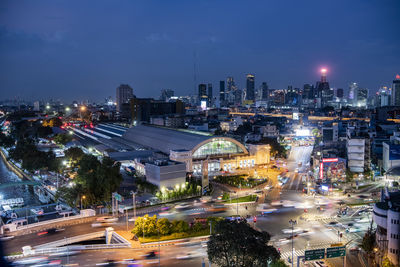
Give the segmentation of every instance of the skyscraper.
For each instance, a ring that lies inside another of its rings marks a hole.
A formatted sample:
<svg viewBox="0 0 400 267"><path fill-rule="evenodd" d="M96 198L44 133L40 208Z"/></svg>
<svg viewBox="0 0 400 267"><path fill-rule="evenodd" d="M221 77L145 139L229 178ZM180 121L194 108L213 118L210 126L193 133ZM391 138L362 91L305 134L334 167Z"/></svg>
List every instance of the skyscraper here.
<svg viewBox="0 0 400 267"><path fill-rule="evenodd" d="M212 85L210 82L208 85L208 95L207 93L208 99L208 105L210 108L213 104L213 90Z"/></svg>
<svg viewBox="0 0 400 267"><path fill-rule="evenodd" d="M261 100L266 101L268 100L269 91L268 84L266 82L262 82L261 89Z"/></svg>
<svg viewBox="0 0 400 267"><path fill-rule="evenodd" d="M398 74L397 73L395 80L393 80L392 93L392 100L391 105L396 106L400 106L400 75Z"/></svg>
<svg viewBox="0 0 400 267"><path fill-rule="evenodd" d="M308 84L304 84L303 89L303 99L313 99L314 97L314 87L312 85Z"/></svg>
<svg viewBox="0 0 400 267"><path fill-rule="evenodd" d="M247 74L246 79L246 99L249 100L255 101L255 76L251 74Z"/></svg>
<svg viewBox="0 0 400 267"><path fill-rule="evenodd" d="M384 86L385 87L381 87L376 94L376 106L378 107L389 106L390 104L390 89Z"/></svg>
<svg viewBox="0 0 400 267"><path fill-rule="evenodd" d="M366 107L367 105L368 93L368 89L364 88L357 88L357 97L356 95L357 101L357 107Z"/></svg>
<svg viewBox="0 0 400 267"><path fill-rule="evenodd" d="M343 98L344 94L344 92L342 88L338 88L336 92L336 96L339 98Z"/></svg>
<svg viewBox="0 0 400 267"><path fill-rule="evenodd" d="M328 82L327 81L326 77L327 69L323 68L322 70L321 68L321 80L318 82L317 82L316 86L318 97L322 98L321 99L322 106L324 106L329 105L327 104L333 100L333 98L334 94L332 89L330 87Z"/></svg>
<svg viewBox="0 0 400 267"><path fill-rule="evenodd" d="M354 82L350 84L349 88L349 92L348 103L352 105L355 105L357 101L357 94L358 84Z"/></svg>
<svg viewBox="0 0 400 267"><path fill-rule="evenodd" d="M225 106L225 81L220 81L220 95L219 93L220 104L221 108L223 106Z"/></svg>
<svg viewBox="0 0 400 267"><path fill-rule="evenodd" d="M199 84L198 89L198 96L199 104L200 106L202 101L207 101L208 98L207 93L207 85L205 84Z"/></svg>
<svg viewBox="0 0 400 267"><path fill-rule="evenodd" d="M120 112L121 112L121 110L122 104L127 103L128 103L131 98L134 98L133 91L133 89L127 84L121 84L116 90L116 95L117 111Z"/></svg>

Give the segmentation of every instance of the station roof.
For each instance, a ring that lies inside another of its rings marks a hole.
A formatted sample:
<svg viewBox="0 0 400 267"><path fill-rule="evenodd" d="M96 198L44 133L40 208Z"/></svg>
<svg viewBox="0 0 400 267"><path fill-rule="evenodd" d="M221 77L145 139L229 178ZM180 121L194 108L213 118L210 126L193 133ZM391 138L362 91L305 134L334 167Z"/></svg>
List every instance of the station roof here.
<svg viewBox="0 0 400 267"><path fill-rule="evenodd" d="M203 134L193 131L177 130L164 127L153 126L147 125L140 125L129 128L123 135L122 138L148 148L165 153L165 154L169 154L171 150L191 150L201 143L207 140L214 138L213 136L205 133Z"/></svg>

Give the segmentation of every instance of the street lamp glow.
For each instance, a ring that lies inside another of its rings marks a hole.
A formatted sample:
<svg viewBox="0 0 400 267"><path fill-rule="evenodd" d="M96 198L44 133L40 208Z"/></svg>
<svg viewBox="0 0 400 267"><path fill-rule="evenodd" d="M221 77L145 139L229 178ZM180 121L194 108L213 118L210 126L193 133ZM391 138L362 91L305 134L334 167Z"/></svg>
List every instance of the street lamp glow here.
<svg viewBox="0 0 400 267"><path fill-rule="evenodd" d="M70 111L70 109L71 108L67 107L65 109L66 112Z"/></svg>
<svg viewBox="0 0 400 267"><path fill-rule="evenodd" d="M86 107L85 106L81 106L80 109L81 111L85 111L86 109Z"/></svg>
<svg viewBox="0 0 400 267"><path fill-rule="evenodd" d="M46 105L46 109L50 109L50 105Z"/></svg>
<svg viewBox="0 0 400 267"><path fill-rule="evenodd" d="M73 131L72 130L68 132L70 133L68 134L73 135Z"/></svg>
<svg viewBox="0 0 400 267"><path fill-rule="evenodd" d="M65 160L62 162L65 167L67 165L67 161Z"/></svg>

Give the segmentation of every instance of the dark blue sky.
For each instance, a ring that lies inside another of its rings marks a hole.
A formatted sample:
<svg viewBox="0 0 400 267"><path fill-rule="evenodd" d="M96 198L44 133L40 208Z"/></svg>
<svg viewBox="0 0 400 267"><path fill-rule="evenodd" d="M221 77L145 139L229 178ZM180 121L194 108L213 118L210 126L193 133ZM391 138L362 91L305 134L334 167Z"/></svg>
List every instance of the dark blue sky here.
<svg viewBox="0 0 400 267"><path fill-rule="evenodd" d="M319 77L318 69L325 65L329 70L328 79L333 87L347 88L350 82L355 81L374 92L380 85L390 85L396 73L400 73L400 0L333 0L217 1L160 0L128 1L6 1L0 2L0 84L1 98L46 99L50 97L67 101L88 99L98 101L110 95L115 99L115 88L121 83L129 83L138 97L158 97L161 88L173 88L178 96L194 93L194 53L196 53L198 68L197 82L212 82L215 89L219 80L233 76L241 89L245 86L245 73L255 73L257 87L263 81L267 81L271 88L286 88L289 84L299 88L305 83L314 83Z"/></svg>

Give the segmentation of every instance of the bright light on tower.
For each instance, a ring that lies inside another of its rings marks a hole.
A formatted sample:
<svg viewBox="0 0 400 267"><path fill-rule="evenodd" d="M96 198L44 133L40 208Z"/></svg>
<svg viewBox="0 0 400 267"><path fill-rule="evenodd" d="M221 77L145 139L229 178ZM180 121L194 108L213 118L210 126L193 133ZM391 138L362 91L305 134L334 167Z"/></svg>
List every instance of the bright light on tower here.
<svg viewBox="0 0 400 267"><path fill-rule="evenodd" d="M86 109L86 107L85 106L81 106L80 109L81 111L85 111Z"/></svg>
<svg viewBox="0 0 400 267"><path fill-rule="evenodd" d="M327 73L327 69L326 68L322 68L321 71L322 74L326 74Z"/></svg>

